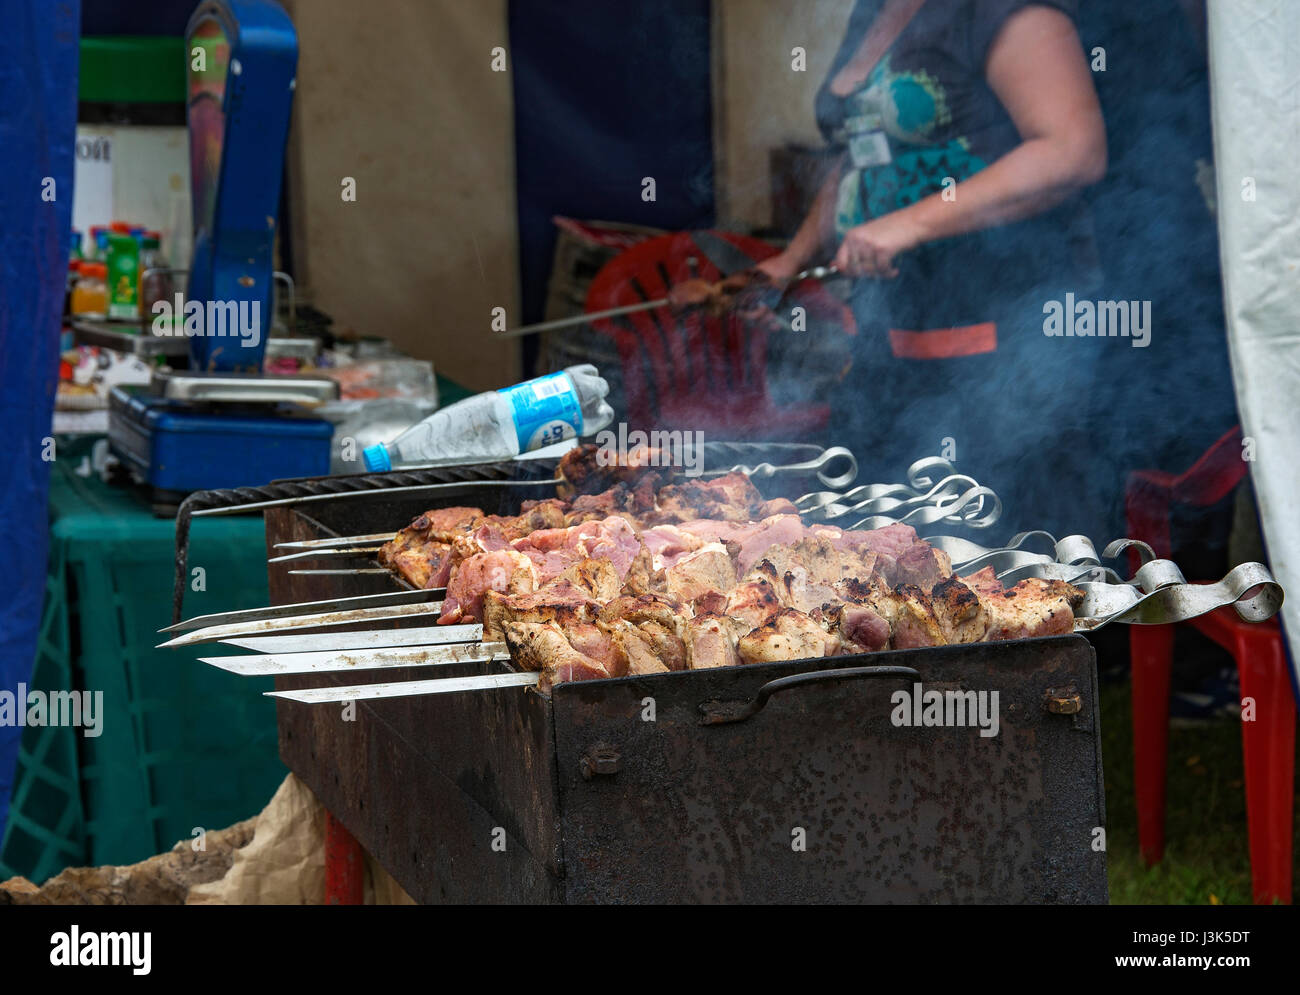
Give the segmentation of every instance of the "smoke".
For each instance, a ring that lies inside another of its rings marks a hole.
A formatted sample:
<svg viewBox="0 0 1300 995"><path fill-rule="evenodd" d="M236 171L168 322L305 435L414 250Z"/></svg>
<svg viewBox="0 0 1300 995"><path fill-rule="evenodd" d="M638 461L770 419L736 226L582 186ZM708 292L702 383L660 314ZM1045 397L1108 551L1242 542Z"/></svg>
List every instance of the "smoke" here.
<svg viewBox="0 0 1300 995"><path fill-rule="evenodd" d="M899 266L916 299L885 303L886 288L864 283L853 290L861 337L854 368L834 399L831 440L857 451L865 480L898 479L909 462L953 444L956 466L1004 495L1006 532L1043 527L1059 535L1082 531L1101 543L1124 533L1122 492L1129 472L1145 467L1181 472L1236 422L1227 354L1214 219L1198 183L1211 159L1208 72L1195 32L1176 0L1133 4L1117 0L1084 2L1080 35L1087 54L1103 48L1106 68L1093 73L1107 127L1109 162L1107 176L1078 200L1027 224L994 229L919 251ZM991 320L986 302L996 301L997 353L951 360L900 363L888 354L889 328L932 328L935 294L955 326ZM1097 311L1108 301L1132 301L1150 321L1143 329L1145 349L1125 337L1049 337L1044 334L1044 307L1068 298ZM1052 257L1045 284L1018 270L1024 239L1046 233L1039 251ZM778 360L800 342L769 342L769 356Z"/></svg>

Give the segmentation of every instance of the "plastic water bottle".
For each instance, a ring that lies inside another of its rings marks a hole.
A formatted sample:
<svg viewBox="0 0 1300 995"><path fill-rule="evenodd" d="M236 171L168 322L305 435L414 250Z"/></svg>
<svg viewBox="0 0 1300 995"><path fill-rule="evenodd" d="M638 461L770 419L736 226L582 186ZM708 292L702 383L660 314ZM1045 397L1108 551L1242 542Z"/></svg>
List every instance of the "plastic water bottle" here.
<svg viewBox="0 0 1300 995"><path fill-rule="evenodd" d="M579 436L595 434L613 421L614 411L605 400L609 387L594 365L584 364L509 387L476 395L439 410L389 442L364 448L363 460L368 472L383 472L395 467L500 460Z"/></svg>

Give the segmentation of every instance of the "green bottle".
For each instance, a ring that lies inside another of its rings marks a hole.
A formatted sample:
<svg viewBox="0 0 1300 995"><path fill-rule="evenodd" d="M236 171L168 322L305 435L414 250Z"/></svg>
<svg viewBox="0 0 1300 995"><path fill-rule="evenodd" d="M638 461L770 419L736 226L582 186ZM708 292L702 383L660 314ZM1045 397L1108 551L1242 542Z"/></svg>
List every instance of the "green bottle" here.
<svg viewBox="0 0 1300 995"><path fill-rule="evenodd" d="M109 237L108 260L108 315L109 319L139 320L138 296L139 244L135 238L128 234L111 233Z"/></svg>

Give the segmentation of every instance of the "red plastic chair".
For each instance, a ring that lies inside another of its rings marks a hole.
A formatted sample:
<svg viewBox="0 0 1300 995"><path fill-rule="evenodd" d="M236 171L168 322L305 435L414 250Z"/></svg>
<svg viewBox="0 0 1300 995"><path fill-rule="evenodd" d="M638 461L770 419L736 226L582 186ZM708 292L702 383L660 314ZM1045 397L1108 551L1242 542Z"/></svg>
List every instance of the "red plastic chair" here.
<svg viewBox="0 0 1300 995"><path fill-rule="evenodd" d="M1296 708L1280 627L1276 619L1257 624L1243 622L1229 606L1188 623L1231 653L1238 667L1242 697L1255 702L1255 720L1242 723L1249 845L1254 901L1263 904L1291 902ZM1147 864L1158 863L1163 857L1169 710L1174 634L1173 626L1133 626L1130 630L1135 777L1140 853ZM1226 498L1246 474L1240 428L1235 428L1219 440L1182 476L1148 470L1131 473L1126 488L1126 508L1129 536L1146 540L1160 557L1170 554L1170 509L1173 504L1209 506Z"/></svg>
<svg viewBox="0 0 1300 995"><path fill-rule="evenodd" d="M733 314L717 319L697 312L676 316L665 307L592 323L595 330L614 339L623 369L629 423L633 428L700 431L716 439L808 440L828 426L829 405L776 406L769 397L766 378L767 336L761 330L741 324ZM589 288L585 307L589 313L665 297L671 286L695 276L716 281L724 276L693 241L688 231L649 239L618 255L601 269ZM810 323L829 319L850 334L857 332L851 313L819 285L809 282L793 291L787 301L804 306ZM776 253L772 245L751 237L715 231L755 262ZM695 273L687 261L695 259Z"/></svg>

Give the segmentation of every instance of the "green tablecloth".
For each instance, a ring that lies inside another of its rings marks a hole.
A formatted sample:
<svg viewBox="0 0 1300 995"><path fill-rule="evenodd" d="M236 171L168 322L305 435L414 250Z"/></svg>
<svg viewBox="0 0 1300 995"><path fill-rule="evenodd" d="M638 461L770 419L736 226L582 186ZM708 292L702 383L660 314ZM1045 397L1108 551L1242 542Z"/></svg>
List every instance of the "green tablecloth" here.
<svg viewBox="0 0 1300 995"><path fill-rule="evenodd" d="M72 728L25 728L6 834L0 849L0 878L19 873L38 883L67 866L131 863L162 851L198 829L218 829L259 812L287 772L278 759L275 707L261 692L271 687L270 679L246 680L197 662L199 655L215 655L211 646L159 651L157 629L170 623L175 521L155 518L138 492L75 473L91 439L60 446L52 474L50 500L51 544L44 613L31 688L103 691L103 734L93 739ZM194 520L189 567L202 567L206 590L187 590L187 616L264 605L268 599L262 519L249 516Z"/></svg>

